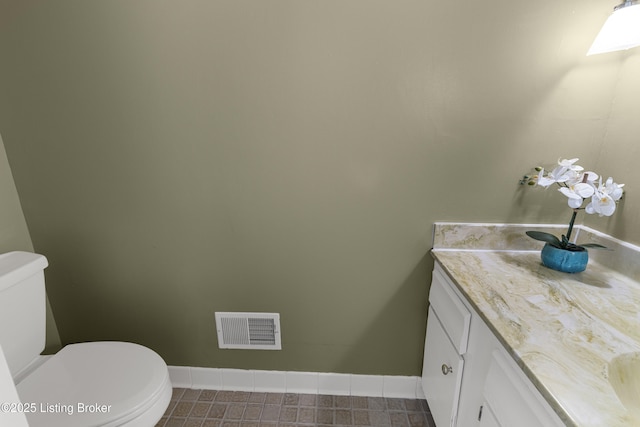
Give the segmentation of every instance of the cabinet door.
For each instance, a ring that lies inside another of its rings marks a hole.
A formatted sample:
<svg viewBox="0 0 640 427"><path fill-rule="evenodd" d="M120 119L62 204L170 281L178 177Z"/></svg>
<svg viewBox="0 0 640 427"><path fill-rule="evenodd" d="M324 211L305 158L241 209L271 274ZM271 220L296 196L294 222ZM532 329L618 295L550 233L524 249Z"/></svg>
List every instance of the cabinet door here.
<svg viewBox="0 0 640 427"><path fill-rule="evenodd" d="M447 336L434 310L430 306L427 327L427 332L424 357L422 383L424 392L432 414L437 427L448 427L455 426L462 376L463 360Z"/></svg>
<svg viewBox="0 0 640 427"><path fill-rule="evenodd" d="M535 427L559 427L564 425L548 405L509 355L502 348L493 351L491 365L488 373L483 392L485 401L496 419L502 426Z"/></svg>
<svg viewBox="0 0 640 427"><path fill-rule="evenodd" d="M490 408L485 402L482 408L481 418L480 423L480 427L501 427Z"/></svg>

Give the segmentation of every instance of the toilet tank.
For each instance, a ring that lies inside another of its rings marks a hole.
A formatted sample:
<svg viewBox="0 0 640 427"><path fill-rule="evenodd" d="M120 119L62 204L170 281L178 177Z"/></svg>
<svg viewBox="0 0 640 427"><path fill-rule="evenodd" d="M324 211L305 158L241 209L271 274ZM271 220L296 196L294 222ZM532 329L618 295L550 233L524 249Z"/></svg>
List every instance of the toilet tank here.
<svg viewBox="0 0 640 427"><path fill-rule="evenodd" d="M0 255L0 344L3 350L11 373L13 378L44 350L46 338L46 300L44 276L44 269L49 264L44 256L28 252L11 252Z"/></svg>

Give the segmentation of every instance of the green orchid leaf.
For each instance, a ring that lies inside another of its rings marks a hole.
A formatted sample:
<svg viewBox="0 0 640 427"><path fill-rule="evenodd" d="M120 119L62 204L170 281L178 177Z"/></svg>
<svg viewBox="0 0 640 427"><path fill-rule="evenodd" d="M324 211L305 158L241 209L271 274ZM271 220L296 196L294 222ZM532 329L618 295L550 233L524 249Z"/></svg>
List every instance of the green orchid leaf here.
<svg viewBox="0 0 640 427"><path fill-rule="evenodd" d="M526 234L530 237L534 239L548 243L556 247L562 247L562 242L555 236L549 233L537 231L527 231Z"/></svg>
<svg viewBox="0 0 640 427"><path fill-rule="evenodd" d="M587 250L585 247L572 243L568 243L561 249L563 249L574 252L583 252Z"/></svg>
<svg viewBox="0 0 640 427"><path fill-rule="evenodd" d="M594 243L588 243L579 245L585 248L603 249L606 250L612 250L602 245Z"/></svg>

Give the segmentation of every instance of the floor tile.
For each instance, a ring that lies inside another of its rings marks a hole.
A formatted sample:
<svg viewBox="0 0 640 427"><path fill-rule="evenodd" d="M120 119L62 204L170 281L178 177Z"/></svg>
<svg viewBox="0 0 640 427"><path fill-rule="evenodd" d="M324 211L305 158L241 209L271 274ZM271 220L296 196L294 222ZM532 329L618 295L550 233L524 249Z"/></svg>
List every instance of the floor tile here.
<svg viewBox="0 0 640 427"><path fill-rule="evenodd" d="M311 394L223 391L174 388L168 409L155 427L296 427L327 426L414 427L435 427L426 401L422 400L374 397L320 395Z"/></svg>

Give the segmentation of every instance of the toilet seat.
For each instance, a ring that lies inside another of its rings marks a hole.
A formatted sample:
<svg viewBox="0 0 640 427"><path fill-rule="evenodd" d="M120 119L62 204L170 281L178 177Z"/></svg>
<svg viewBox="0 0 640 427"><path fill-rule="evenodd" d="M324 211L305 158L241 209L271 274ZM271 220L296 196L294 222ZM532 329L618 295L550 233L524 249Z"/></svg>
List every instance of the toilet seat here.
<svg viewBox="0 0 640 427"><path fill-rule="evenodd" d="M20 382L16 387L22 403L27 410L34 409L26 414L30 427L89 427L96 426L113 427L127 424L136 425L136 419L149 418L145 425L152 425L161 417L168 405L172 390L167 367L162 358L153 351L137 344L122 342L90 342L66 346Z"/></svg>

